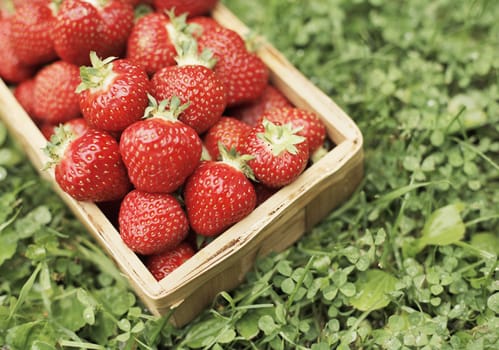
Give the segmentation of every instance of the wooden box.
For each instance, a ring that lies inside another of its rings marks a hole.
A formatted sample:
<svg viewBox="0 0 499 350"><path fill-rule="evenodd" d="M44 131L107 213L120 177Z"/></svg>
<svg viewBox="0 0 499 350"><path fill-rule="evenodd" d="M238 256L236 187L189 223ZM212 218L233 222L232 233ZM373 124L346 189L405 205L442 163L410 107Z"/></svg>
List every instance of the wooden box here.
<svg viewBox="0 0 499 350"><path fill-rule="evenodd" d="M232 289L241 283L257 258L273 251L281 251L292 244L353 193L363 175L362 136L356 124L328 97L302 75L271 45L264 43L258 53L269 68L271 81L295 106L316 112L326 124L329 137L336 146L324 157L310 167L293 183L280 190L258 207L247 217L223 233L179 268L160 281L156 281L139 258L122 241L118 231L95 204L87 202L77 202L63 192L55 182L53 172L41 170L48 159L42 150L46 142L40 131L17 102L6 85L0 81L0 115L14 136L26 151L37 170L53 184L55 190L98 242L107 252L130 282L135 291L152 313L162 315L175 308L171 321L178 326L184 325L198 315L214 298L220 291ZM224 5L218 5L213 12L213 17L223 25L243 34L248 30Z"/></svg>

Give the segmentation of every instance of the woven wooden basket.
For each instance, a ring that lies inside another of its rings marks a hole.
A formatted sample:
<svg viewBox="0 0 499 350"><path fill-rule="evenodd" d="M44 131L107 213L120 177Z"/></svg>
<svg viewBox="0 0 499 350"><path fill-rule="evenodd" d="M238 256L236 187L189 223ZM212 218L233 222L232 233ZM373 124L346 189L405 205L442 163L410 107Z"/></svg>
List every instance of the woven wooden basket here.
<svg viewBox="0 0 499 350"><path fill-rule="evenodd" d="M324 157L310 167L293 183L280 190L258 207L247 217L223 233L176 270L159 282L155 280L137 255L124 244L116 228L94 203L75 201L61 190L55 182L53 172L42 170L47 158L42 149L47 142L37 127L16 101L8 87L0 80L0 115L12 134L25 150L36 169L53 184L55 190L98 242L107 252L130 282L132 287L151 312L158 315L166 314L173 308L172 322L178 326L186 324L200 313L220 291L229 290L241 283L257 258L273 251L279 252L292 244L353 193L363 177L362 135L355 123L330 99L300 73L271 45L264 43L259 49L258 53L270 70L271 83L281 91L295 106L313 111L319 115L326 125L329 138L335 145ZM220 3L211 14L221 24L244 35L249 30L226 8Z"/></svg>

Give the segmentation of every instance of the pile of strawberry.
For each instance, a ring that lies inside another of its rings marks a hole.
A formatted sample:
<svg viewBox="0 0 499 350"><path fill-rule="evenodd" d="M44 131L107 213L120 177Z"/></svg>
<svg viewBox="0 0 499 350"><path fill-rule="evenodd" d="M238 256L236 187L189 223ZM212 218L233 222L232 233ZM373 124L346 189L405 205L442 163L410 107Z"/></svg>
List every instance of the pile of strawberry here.
<svg viewBox="0 0 499 350"><path fill-rule="evenodd" d="M76 200L97 202L104 207L117 202L117 224L121 237L128 247L141 256L158 281L195 253L199 237L215 237L252 212L255 207L278 189L291 183L304 171L313 155L324 149L326 134L325 126L314 113L294 107L279 91L269 84L269 72L260 58L248 50L245 41L235 32L220 25L207 15L217 1L167 0L142 1L134 0L34 0L14 2L15 11L2 13L0 19L0 77L15 87L14 95L50 141L45 146L59 186Z"/></svg>

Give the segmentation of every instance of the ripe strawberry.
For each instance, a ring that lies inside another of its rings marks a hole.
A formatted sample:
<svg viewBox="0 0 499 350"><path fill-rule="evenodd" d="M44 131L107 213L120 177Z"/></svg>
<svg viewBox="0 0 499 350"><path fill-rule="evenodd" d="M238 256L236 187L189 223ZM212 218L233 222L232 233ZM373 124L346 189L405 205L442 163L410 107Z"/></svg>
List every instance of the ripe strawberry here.
<svg viewBox="0 0 499 350"><path fill-rule="evenodd" d="M320 118L315 113L300 108L285 107L281 108L276 108L268 111L262 114L257 122L260 122L266 119L274 123L279 122L277 123L284 124L290 122L296 128L302 128L297 134L307 138L309 149L309 153L313 154L317 149L323 145L326 134L326 129L324 124Z"/></svg>
<svg viewBox="0 0 499 350"><path fill-rule="evenodd" d="M71 132L77 137L82 135L90 129L87 123L84 118L76 118L68 121L63 124L66 129ZM55 134L57 128L60 124L59 125L44 123L40 126L40 130L47 140L50 140L53 134Z"/></svg>
<svg viewBox="0 0 499 350"><path fill-rule="evenodd" d="M186 261L193 256L195 252L191 246L188 243L184 242L178 246L174 248L155 255L151 255L146 258L145 263L146 266L157 281L161 280Z"/></svg>
<svg viewBox="0 0 499 350"><path fill-rule="evenodd" d="M119 0L123 2L131 5L134 6L134 7L143 2L142 0Z"/></svg>
<svg viewBox="0 0 499 350"><path fill-rule="evenodd" d="M0 21L0 78L4 80L8 83L16 84L32 77L35 72L34 68L21 62L11 44L11 16L1 16Z"/></svg>
<svg viewBox="0 0 499 350"><path fill-rule="evenodd" d="M164 100L158 106L155 100L151 98L151 105L146 111L146 119L136 122L125 129L121 135L120 142L120 150L131 180L137 189L148 192L169 193L173 192L179 188L194 170L200 161L202 146L201 141L195 130L178 120L179 115L184 111L187 105L180 106L179 98L174 97L170 100ZM170 109L166 110L168 104Z"/></svg>
<svg viewBox="0 0 499 350"><path fill-rule="evenodd" d="M79 102L83 116L91 127L108 131L121 131L134 122L141 119L148 104L149 80L145 71L128 59L117 59L110 57L102 60L97 57L96 53L92 51L90 55L92 66L88 67L84 66L80 67L81 82L76 91L80 96Z"/></svg>
<svg viewBox="0 0 499 350"><path fill-rule="evenodd" d="M150 193L137 190L133 190L126 195L122 202L119 213L119 231L123 240L128 247L135 252L145 255L155 254L172 249L179 245L187 236L189 229L189 224L185 213L177 200L173 195L161 193Z"/></svg>
<svg viewBox="0 0 499 350"><path fill-rule="evenodd" d="M210 155L211 159L217 160L220 156L219 147L219 142L228 149L235 148L239 153L242 149L242 146L247 135L251 130L250 126L232 117L222 117L219 121L212 126L204 135L203 139L203 143Z"/></svg>
<svg viewBox="0 0 499 350"><path fill-rule="evenodd" d="M78 95L75 91L80 82L79 68L71 63L61 61L57 61L46 66L39 71L35 77L34 99L35 103L34 108L35 116L41 120L53 124L64 123L64 122L78 117L81 115Z"/></svg>
<svg viewBox="0 0 499 350"><path fill-rule="evenodd" d="M180 53L177 66L165 67L155 73L151 80L152 84L152 94L158 100L170 99L173 96L177 96L183 104L190 102L189 108L178 118L182 121L190 126L200 134L204 132L220 119L226 106L226 95L223 83L218 79L213 71L209 67L213 62L204 54L198 55L196 40L185 41Z"/></svg>
<svg viewBox="0 0 499 350"><path fill-rule="evenodd" d="M47 165L54 168L56 181L63 191L67 193L75 199L81 201L91 201L98 202L115 200L121 198L128 192L130 185L123 163L120 156L118 143L114 138L104 131L90 129L81 136L77 136L69 129L63 126L58 128L45 149L52 161Z"/></svg>
<svg viewBox="0 0 499 350"><path fill-rule="evenodd" d="M19 59L26 65L37 65L46 63L56 59L57 57L50 35L55 18L52 2L48 0L33 3L27 2L17 8L12 18L12 24L11 41L13 49L15 50Z"/></svg>
<svg viewBox="0 0 499 350"><path fill-rule="evenodd" d="M214 70L216 74L223 82L225 86L227 94L227 106L233 106L257 99L262 93L268 82L268 69L260 58L247 50L244 40L234 31L224 27L218 27L212 28L207 25L208 30L203 31L202 35L198 39L200 50L209 49L213 52L213 56L217 61Z"/></svg>
<svg viewBox="0 0 499 350"><path fill-rule="evenodd" d="M77 65L85 65L90 63L89 57L90 51L96 51L99 57L119 56L123 55L128 37L133 26L133 8L130 4L117 0L90 1L82 0L65 0L60 7L51 34L55 50L61 59Z"/></svg>
<svg viewBox="0 0 499 350"><path fill-rule="evenodd" d="M11 0L12 5L13 5L16 10L20 7L24 5L28 1L26 0ZM29 3L34 4L36 4L47 1L45 0L29 0L29 1ZM7 0L8 1L4 1L5 5L8 6L9 6L9 1Z"/></svg>
<svg viewBox="0 0 499 350"><path fill-rule="evenodd" d="M184 198L186 210L191 227L197 234L205 236L216 236L232 225L245 217L256 207L256 195L253 185L248 177L253 178L252 173L246 163L250 157L246 155L241 156L233 150L229 154L222 145L220 146L221 161L203 161L187 180L184 189Z"/></svg>
<svg viewBox="0 0 499 350"><path fill-rule="evenodd" d="M281 92L271 85L267 85L264 90L261 96L255 100L235 107L230 110L230 114L244 122L252 126L256 125L260 116L265 112L273 108L292 107L291 103L287 99Z"/></svg>
<svg viewBox="0 0 499 350"><path fill-rule="evenodd" d="M153 3L157 11L160 12L168 11L174 9L177 15L185 13L189 13L189 16L194 16L206 14L215 6L218 0L205 0L201 1L197 0L154 0Z"/></svg>
<svg viewBox="0 0 499 350"><path fill-rule="evenodd" d="M200 33L196 32L194 34L198 41L199 49L203 50L207 48L211 50L214 56L217 60L217 64L226 57L229 59L234 52L247 52L245 41L243 39L238 33L228 28L222 26L213 20L209 21L208 17L197 17L195 18L189 19L188 23L196 23L202 27L202 31Z"/></svg>
<svg viewBox="0 0 499 350"><path fill-rule="evenodd" d="M209 32L207 31L217 30L217 28L223 28L218 22L211 17L207 16L195 16L197 17L192 17L187 20L187 23L191 25L193 24L198 27L193 27L192 34L193 34L195 38L199 39L200 36L204 33Z"/></svg>
<svg viewBox="0 0 499 350"><path fill-rule="evenodd" d="M36 119L34 110L35 106L34 96L35 80L33 79L27 79L18 84L15 88L13 93L15 97L19 103L26 112L32 119Z"/></svg>
<svg viewBox="0 0 499 350"><path fill-rule="evenodd" d="M127 51L126 56L142 66L151 75L161 68L168 66L176 65L175 58L177 54L175 47L169 35L168 26L171 25L170 19L161 13L151 13L140 18L135 24L128 39Z"/></svg>
<svg viewBox="0 0 499 350"><path fill-rule="evenodd" d="M257 180L268 187L275 188L279 188L292 182L300 175L307 165L309 156L308 145L306 138L298 135L297 134L300 129L294 128L291 123L281 125L272 123L266 119L252 129L246 140L244 148L244 153L252 155L254 158L247 163L252 169Z"/></svg>
<svg viewBox="0 0 499 350"><path fill-rule="evenodd" d="M275 193L279 190L276 188L271 188L266 186L259 182L255 182L254 184L255 190L257 197L257 202L256 206L258 206L268 199L269 198Z"/></svg>

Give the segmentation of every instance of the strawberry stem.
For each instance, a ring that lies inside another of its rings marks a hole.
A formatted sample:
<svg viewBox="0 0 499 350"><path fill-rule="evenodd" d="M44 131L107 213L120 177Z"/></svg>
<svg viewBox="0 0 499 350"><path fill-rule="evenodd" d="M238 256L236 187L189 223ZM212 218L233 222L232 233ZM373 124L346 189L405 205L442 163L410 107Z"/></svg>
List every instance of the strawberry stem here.
<svg viewBox="0 0 499 350"><path fill-rule="evenodd" d="M48 5L48 6L52 13L54 17L56 16L63 1L64 0L52 0Z"/></svg>
<svg viewBox="0 0 499 350"><path fill-rule="evenodd" d="M257 134L257 137L268 144L272 149L273 156L277 156L286 151L294 155L298 152L298 151L295 145L305 141L305 137L297 135L298 132L302 130L302 127L293 128L292 122L281 125L273 123L265 118L262 122L265 131Z"/></svg>
<svg viewBox="0 0 499 350"><path fill-rule="evenodd" d="M201 65L206 67L210 69L213 69L217 62L217 58L213 57L213 53L210 49L206 48L200 53L199 53L197 40L193 37L185 38L180 44L177 50L178 55L175 59L179 66L194 65Z"/></svg>
<svg viewBox="0 0 499 350"><path fill-rule="evenodd" d="M229 165L240 171L248 178L254 181L256 181L253 171L247 163L255 157L247 154L242 155L238 153L234 147L229 150L220 142L218 142L218 146L220 154L221 162Z"/></svg>
<svg viewBox="0 0 499 350"><path fill-rule="evenodd" d="M43 150L48 156L50 159L46 164L44 168L45 169L51 168L56 164L60 162L67 148L78 136L71 130L71 128L62 124L55 128L54 134L51 136L50 140L47 144Z"/></svg>
<svg viewBox="0 0 499 350"><path fill-rule="evenodd" d="M76 92L80 93L85 90L89 89L94 90L101 89L105 89L114 79L116 75L113 71L113 66L112 62L117 58L115 57L108 57L102 61L93 50L90 55L91 66L80 66L80 73L81 83L77 87Z"/></svg>
<svg viewBox="0 0 499 350"><path fill-rule="evenodd" d="M190 101L182 105L180 99L176 96L174 96L170 99L164 99L158 104L157 100L153 96L148 93L149 105L145 110L143 118L145 119L150 118L160 118L172 121L176 121L180 115L182 113L190 106Z"/></svg>

